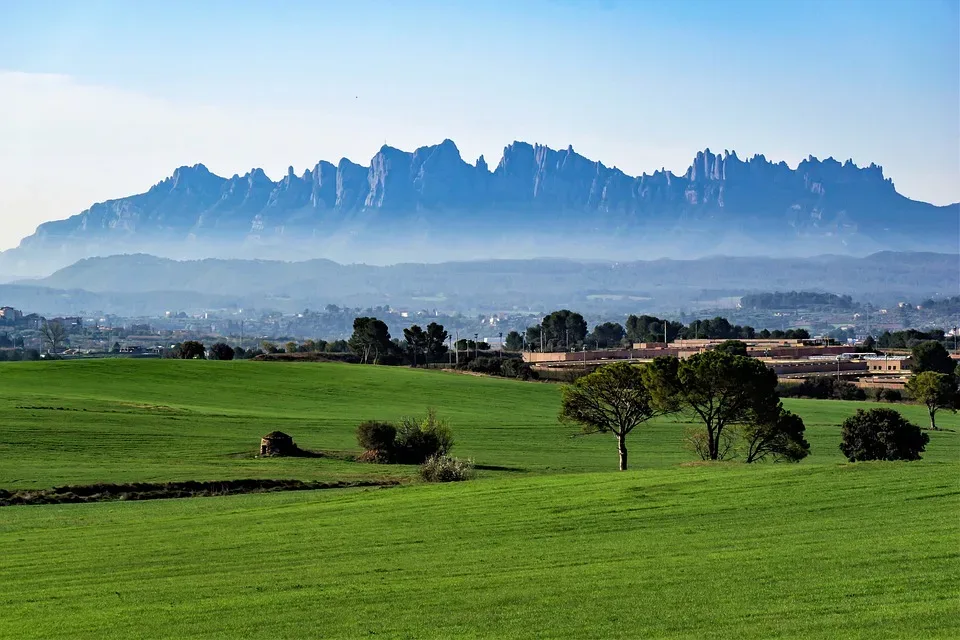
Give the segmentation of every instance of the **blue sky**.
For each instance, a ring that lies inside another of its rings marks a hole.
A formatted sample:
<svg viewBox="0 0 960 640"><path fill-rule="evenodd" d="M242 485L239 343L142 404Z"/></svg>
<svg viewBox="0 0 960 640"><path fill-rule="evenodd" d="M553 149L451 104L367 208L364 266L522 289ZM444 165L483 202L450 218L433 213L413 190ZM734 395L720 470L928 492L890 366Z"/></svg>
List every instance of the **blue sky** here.
<svg viewBox="0 0 960 640"><path fill-rule="evenodd" d="M4 1L0 2L0 140L13 141L0 149L0 249L14 245L43 220L67 217L98 201L144 190L180 165L201 162L227 176L260 166L276 179L292 164L299 172L321 159L366 162L384 142L407 149L452 138L470 163L481 153L494 166L504 145L515 139L574 149L634 174L662 167L683 173L698 149L735 150L742 156L759 153L794 165L808 154L879 163L905 195L942 204L960 200L960 12L957 0L791 2L781 1L631 1L515 0L511 2L220 2Z"/></svg>

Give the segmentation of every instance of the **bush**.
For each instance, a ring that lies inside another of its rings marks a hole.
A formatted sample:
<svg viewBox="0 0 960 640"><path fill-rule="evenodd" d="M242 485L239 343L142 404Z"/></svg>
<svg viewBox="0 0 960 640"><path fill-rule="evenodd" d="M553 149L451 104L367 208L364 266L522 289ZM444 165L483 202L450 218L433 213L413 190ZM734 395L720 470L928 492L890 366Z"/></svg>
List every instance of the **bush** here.
<svg viewBox="0 0 960 640"><path fill-rule="evenodd" d="M228 361L234 359L236 354L235 350L227 344L219 341L210 347L210 360L223 360Z"/></svg>
<svg viewBox="0 0 960 640"><path fill-rule="evenodd" d="M903 395L901 391L896 389L891 389L880 387L875 390L875 397L878 402L882 402L884 401L892 403L901 402L903 399Z"/></svg>
<svg viewBox="0 0 960 640"><path fill-rule="evenodd" d="M406 417L401 420L397 430L394 448L394 457L397 462L411 464L423 464L430 456L445 455L451 450L454 443L452 432L447 423L438 417L434 409L429 409L427 414L424 418Z"/></svg>
<svg viewBox="0 0 960 640"><path fill-rule="evenodd" d="M909 422L896 409L878 408L867 411L858 410L855 415L848 418L842 423L842 440L840 449L850 462L873 460L919 460L930 437L921 431L919 427Z"/></svg>
<svg viewBox="0 0 960 640"><path fill-rule="evenodd" d="M367 421L359 425L356 433L359 446L369 453L367 457L383 462L388 462L393 457L397 430L393 424L385 422Z"/></svg>
<svg viewBox="0 0 960 640"><path fill-rule="evenodd" d="M428 458L421 466L419 472L421 478L428 482L449 482L464 481L474 477L474 465L471 459L463 460L443 455L436 455Z"/></svg>
<svg viewBox="0 0 960 640"><path fill-rule="evenodd" d="M483 374L528 380L537 378L537 373L526 363L521 358L511 357L497 357L481 356L459 364L458 369Z"/></svg>
<svg viewBox="0 0 960 640"><path fill-rule="evenodd" d="M832 397L842 400L846 400L863 401L867 399L866 392L851 382L843 381L835 381L833 388Z"/></svg>

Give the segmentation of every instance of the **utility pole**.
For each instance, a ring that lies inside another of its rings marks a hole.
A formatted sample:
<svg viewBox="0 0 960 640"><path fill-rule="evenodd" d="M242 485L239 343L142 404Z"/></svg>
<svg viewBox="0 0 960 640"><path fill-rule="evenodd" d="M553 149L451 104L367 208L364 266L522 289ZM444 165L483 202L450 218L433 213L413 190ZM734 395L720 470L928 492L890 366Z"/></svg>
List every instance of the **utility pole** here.
<svg viewBox="0 0 960 640"><path fill-rule="evenodd" d="M543 353L544 351L544 338L543 325L541 321L540 326L540 352Z"/></svg>
<svg viewBox="0 0 960 640"><path fill-rule="evenodd" d="M243 348L244 340L244 322L241 318L240 325L240 346L241 350Z"/></svg>
<svg viewBox="0 0 960 640"><path fill-rule="evenodd" d="M502 360L502 355L504 347L503 340L503 333L502 330L499 334L500 344L500 348L498 354L500 359Z"/></svg>
<svg viewBox="0 0 960 640"><path fill-rule="evenodd" d="M474 333L475 343L475 358L476 360L479 356L479 350L478 333Z"/></svg>
<svg viewBox="0 0 960 640"><path fill-rule="evenodd" d="M458 367L459 365L459 344L460 340L459 335L459 330L457 330L456 333L456 342L454 346L455 346L456 354L456 363Z"/></svg>

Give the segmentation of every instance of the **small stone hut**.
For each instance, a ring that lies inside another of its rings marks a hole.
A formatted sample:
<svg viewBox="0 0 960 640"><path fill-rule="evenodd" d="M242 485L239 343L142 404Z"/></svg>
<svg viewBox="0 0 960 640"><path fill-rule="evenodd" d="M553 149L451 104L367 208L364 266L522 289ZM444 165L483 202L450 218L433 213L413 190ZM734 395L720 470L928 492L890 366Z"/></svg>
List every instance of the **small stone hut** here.
<svg viewBox="0 0 960 640"><path fill-rule="evenodd" d="M296 455L298 450L291 436L279 431L274 431L266 435L261 438L260 453L261 456L289 456Z"/></svg>

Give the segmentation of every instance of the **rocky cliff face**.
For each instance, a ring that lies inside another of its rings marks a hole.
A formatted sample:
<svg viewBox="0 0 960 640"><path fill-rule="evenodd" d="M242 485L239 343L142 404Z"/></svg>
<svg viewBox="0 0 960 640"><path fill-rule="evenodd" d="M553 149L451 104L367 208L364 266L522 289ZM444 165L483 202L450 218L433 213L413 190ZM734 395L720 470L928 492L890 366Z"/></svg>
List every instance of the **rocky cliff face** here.
<svg viewBox="0 0 960 640"><path fill-rule="evenodd" d="M517 141L507 146L493 172L482 157L474 165L464 161L452 140L407 152L384 145L366 168L343 158L337 165L323 161L298 176L291 167L283 178L273 183L260 168L226 179L212 174L202 164L180 168L145 193L102 203L68 219L44 224L20 246L47 249L70 241L123 242L144 237L174 241L212 237L220 241L241 241L253 238L322 237L347 228L354 230L366 224L407 226L426 223L454 232L460 227L500 228L629 234L654 229L716 226L783 234L850 236L878 231L909 234L919 225L945 228L955 241L959 207L936 207L900 196L879 166L859 167L850 162L810 157L793 169L759 155L742 161L734 152L699 152L683 175L663 170L635 177L581 156L570 147L561 151Z"/></svg>

